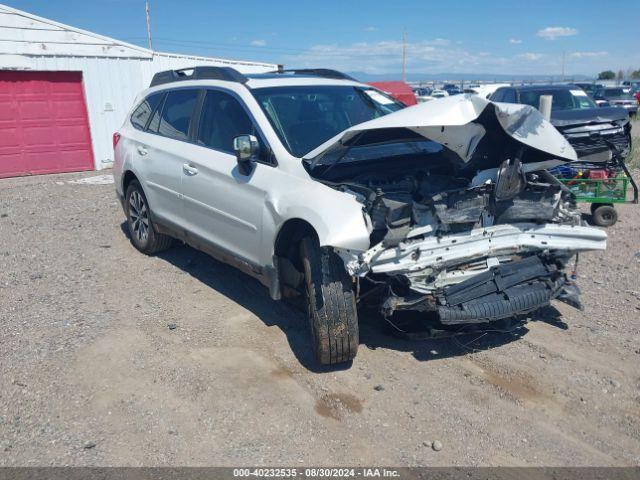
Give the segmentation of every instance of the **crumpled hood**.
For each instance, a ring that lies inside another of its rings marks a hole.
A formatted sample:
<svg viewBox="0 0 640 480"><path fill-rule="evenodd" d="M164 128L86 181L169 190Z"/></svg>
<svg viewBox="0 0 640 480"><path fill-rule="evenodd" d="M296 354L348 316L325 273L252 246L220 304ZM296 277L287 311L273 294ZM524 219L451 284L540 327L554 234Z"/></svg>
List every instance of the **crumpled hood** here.
<svg viewBox="0 0 640 480"><path fill-rule="evenodd" d="M445 146L455 153L466 163L471 160L476 148L490 129L497 142L511 140L534 149L541 155L536 155L536 161L541 158L571 161L577 160L576 152L558 130L541 115L539 111L531 106L491 102L476 95L457 95L409 107L376 119L356 125L335 136L304 156L305 160L314 160L335 149L341 149L358 140L362 133L380 131L386 141L392 141L396 131L399 140L405 136L408 130Z"/></svg>

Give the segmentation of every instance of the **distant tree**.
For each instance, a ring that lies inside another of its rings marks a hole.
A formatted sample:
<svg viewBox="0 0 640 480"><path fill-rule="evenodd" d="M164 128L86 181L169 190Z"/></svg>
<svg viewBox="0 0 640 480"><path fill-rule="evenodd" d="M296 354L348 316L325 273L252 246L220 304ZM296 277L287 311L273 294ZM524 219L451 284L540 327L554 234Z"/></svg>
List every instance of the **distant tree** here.
<svg viewBox="0 0 640 480"><path fill-rule="evenodd" d="M623 70L619 70L617 74L617 79L618 81L622 81L624 78L624 74Z"/></svg>
<svg viewBox="0 0 640 480"><path fill-rule="evenodd" d="M615 79L615 72L614 72L610 70L606 70L608 71L603 71L598 74L598 80L611 80Z"/></svg>
<svg viewBox="0 0 640 480"><path fill-rule="evenodd" d="M630 74L630 78L633 79L640 79L640 69L633 71Z"/></svg>

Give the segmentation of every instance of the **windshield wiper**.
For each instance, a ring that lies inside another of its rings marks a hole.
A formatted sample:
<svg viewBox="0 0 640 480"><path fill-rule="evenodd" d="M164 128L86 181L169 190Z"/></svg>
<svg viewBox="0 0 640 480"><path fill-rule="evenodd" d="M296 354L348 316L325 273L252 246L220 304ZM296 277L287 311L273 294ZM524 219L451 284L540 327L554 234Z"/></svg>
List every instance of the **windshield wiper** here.
<svg viewBox="0 0 640 480"><path fill-rule="evenodd" d="M363 135L364 135L365 131L359 131L352 139L350 145L344 147L344 150L333 163L331 163L323 173L324 175L329 171L347 155L351 149ZM322 158L322 157L316 159L312 162L311 167L313 170L317 164Z"/></svg>

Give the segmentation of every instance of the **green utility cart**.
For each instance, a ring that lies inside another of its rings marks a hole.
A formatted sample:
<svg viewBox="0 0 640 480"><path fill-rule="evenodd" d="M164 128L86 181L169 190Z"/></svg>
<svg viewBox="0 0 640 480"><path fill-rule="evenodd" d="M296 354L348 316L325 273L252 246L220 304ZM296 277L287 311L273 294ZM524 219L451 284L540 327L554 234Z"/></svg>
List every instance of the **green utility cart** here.
<svg viewBox="0 0 640 480"><path fill-rule="evenodd" d="M638 188L626 165L622 159L615 159L605 165L582 162L573 162L549 171L575 195L577 202L591 204L592 220L596 225L606 227L615 224L618 218L617 212L613 205L617 203L638 203ZM629 187L631 187L633 200L627 200Z"/></svg>

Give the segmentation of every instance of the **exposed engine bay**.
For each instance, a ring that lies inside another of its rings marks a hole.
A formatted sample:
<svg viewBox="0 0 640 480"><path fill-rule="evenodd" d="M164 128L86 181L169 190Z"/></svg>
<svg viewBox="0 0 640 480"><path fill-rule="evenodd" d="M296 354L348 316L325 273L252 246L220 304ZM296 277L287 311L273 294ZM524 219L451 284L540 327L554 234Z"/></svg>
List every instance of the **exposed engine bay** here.
<svg viewBox="0 0 640 480"><path fill-rule="evenodd" d="M549 161L559 164L558 157L507 136L498 111L493 116L485 110L471 123L468 146L458 145L454 153L443 137L447 129L442 126L437 143L421 132L422 138L401 133L406 150L384 158L362 155L351 145L338 152L331 163L315 165L310 171L319 181L353 196L362 204L363 214L370 236L370 249L364 252L336 249L350 275L374 285L378 292L369 298L378 300L382 314L387 318L401 310L429 312L443 327L485 323L529 313L558 299L580 309L579 291L568 270L581 251L605 249L607 235L598 229L584 225L572 193L545 170ZM519 125L526 123L534 113L520 114ZM536 128L554 128L536 118ZM367 145L367 150L375 150L375 146ZM430 145L424 146L425 136Z"/></svg>
<svg viewBox="0 0 640 480"><path fill-rule="evenodd" d="M479 172L470 182L463 178L429 174L421 171L384 178L373 173L353 179L371 193L363 203L371 222L371 249L355 258L350 252L340 252L351 275L388 276L388 297L382 304L384 314L391 315L395 310L406 309L437 312L440 322L449 325L497 320L536 309L559 297L579 308L578 291L563 271L577 251L600 248L605 237L599 230L581 226L581 216L570 193L546 171L523 173L521 163L504 161L499 169ZM349 184L351 191L358 190L355 185Z"/></svg>

